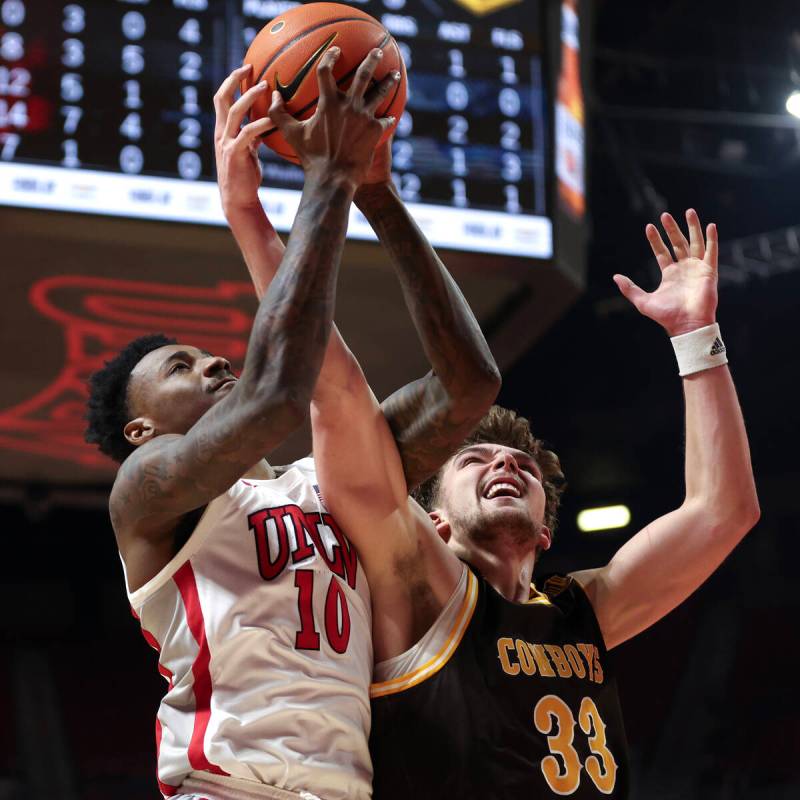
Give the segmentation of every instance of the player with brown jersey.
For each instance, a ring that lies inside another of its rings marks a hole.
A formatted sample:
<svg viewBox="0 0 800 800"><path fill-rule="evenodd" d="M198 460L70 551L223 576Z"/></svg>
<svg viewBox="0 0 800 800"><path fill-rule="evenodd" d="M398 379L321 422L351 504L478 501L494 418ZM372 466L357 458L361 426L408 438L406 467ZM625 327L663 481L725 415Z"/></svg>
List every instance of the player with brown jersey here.
<svg viewBox="0 0 800 800"><path fill-rule="evenodd" d="M559 461L531 436L526 420L495 409L476 438L469 439L438 473L427 511L409 497L401 460L382 413L366 387L355 380L320 395L312 414L315 459L321 484L332 511L358 551L372 589L374 667L372 743L375 800L435 800L451 796L464 800L627 797L629 783L622 726L608 651L656 622L698 588L751 528L759 515L745 428L716 322L718 245L715 225L707 228L707 244L696 212L688 211L689 240L669 214L661 217L675 257L652 224L646 233L662 273L658 290L648 294L623 275L613 276L621 292L639 312L660 324L673 339L682 376L686 410L685 497L682 503L632 537L605 566L549 580L539 590L530 583L538 556L551 545L558 495Z"/></svg>

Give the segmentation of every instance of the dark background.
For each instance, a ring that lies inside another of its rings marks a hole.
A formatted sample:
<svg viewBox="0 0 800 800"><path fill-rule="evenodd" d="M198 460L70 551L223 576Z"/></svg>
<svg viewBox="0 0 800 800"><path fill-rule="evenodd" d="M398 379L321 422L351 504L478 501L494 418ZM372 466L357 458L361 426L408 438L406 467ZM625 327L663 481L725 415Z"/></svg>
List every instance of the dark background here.
<svg viewBox="0 0 800 800"><path fill-rule="evenodd" d="M547 571L601 565L638 527L682 502L682 390L666 335L620 300L610 275L625 272L646 289L657 281L643 230L664 209L679 215L690 205L719 226L723 247L719 317L748 427L762 510L759 524L700 591L658 625L615 651L633 761L635 798L739 798L777 800L800 797L800 711L795 676L799 662L796 583L798 488L795 379L800 253L789 229L800 225L800 124L790 123L782 105L800 71L800 8L796 2L728 0L607 1L595 3L594 85L589 94L591 236L587 293L506 376L500 401L530 416L536 431L560 453L570 485L555 546L541 565ZM105 511L72 508L69 493L54 496L35 486L21 499L0 489L3 558L0 562L0 799L155 798L153 718L164 684L124 600L119 562ZM605 502L627 502L634 516L630 527L615 533L579 534L574 520L579 508ZM5 379L13 380L15 354L4 353Z"/></svg>

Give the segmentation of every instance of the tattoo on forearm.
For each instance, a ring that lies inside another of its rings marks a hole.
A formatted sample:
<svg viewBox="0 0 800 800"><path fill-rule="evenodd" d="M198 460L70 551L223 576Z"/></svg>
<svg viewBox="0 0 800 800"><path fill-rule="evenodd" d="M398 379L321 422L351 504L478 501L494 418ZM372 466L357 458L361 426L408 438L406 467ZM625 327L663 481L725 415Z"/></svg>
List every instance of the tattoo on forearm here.
<svg viewBox="0 0 800 800"><path fill-rule="evenodd" d="M458 287L391 187L379 185L360 189L355 199L389 254L399 278L406 302L432 368L428 376L399 390L382 405L399 446L409 486L415 486L435 471L474 427L499 387L499 372L476 319Z"/></svg>
<svg viewBox="0 0 800 800"><path fill-rule="evenodd" d="M335 288L351 198L348 190L307 180L290 239L280 267L257 311L241 378L229 396L206 412L185 436L160 435L126 460L120 470L112 499L112 516L116 524L156 513L183 513L206 503L224 491L298 425L298 414L305 413L320 369L333 318Z"/></svg>

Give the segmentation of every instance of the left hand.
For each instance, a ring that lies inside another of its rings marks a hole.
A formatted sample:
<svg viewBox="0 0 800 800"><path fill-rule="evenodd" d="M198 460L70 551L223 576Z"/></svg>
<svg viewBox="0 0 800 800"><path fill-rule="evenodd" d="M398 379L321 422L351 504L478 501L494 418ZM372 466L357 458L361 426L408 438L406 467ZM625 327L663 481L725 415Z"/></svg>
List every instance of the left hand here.
<svg viewBox="0 0 800 800"><path fill-rule="evenodd" d="M267 89L265 82L255 85L234 102L234 96L241 81L251 69L252 65L245 65L231 73L221 85L214 97L216 117L214 139L217 176L223 207L226 216L235 211L260 206L258 192L262 179L261 167L257 152L261 141L261 134L273 126L268 116L242 126L242 122L258 96Z"/></svg>
<svg viewBox="0 0 800 800"><path fill-rule="evenodd" d="M716 224L708 224L705 241L697 212L691 209L686 212L689 234L688 242L671 214L663 214L661 220L674 252L674 259L654 224L647 225L646 235L661 270L661 283L653 293L645 292L626 276L617 274L613 278L621 292L636 308L640 313L661 325L671 337L679 335L714 323L716 319L718 271L718 241Z"/></svg>

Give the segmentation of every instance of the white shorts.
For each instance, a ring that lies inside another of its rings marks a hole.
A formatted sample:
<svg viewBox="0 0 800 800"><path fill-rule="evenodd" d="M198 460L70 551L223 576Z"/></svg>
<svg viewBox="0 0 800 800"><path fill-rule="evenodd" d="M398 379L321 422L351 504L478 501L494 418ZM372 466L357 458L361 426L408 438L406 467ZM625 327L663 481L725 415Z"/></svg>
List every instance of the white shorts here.
<svg viewBox="0 0 800 800"><path fill-rule="evenodd" d="M325 800L317 795L305 791L298 793L263 784L247 781L241 781L229 778L225 779L214 776L213 780L207 780L192 776L184 780L180 788L180 794L173 796L170 800Z"/></svg>

